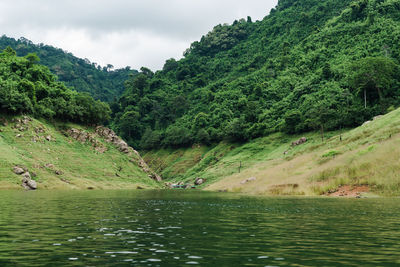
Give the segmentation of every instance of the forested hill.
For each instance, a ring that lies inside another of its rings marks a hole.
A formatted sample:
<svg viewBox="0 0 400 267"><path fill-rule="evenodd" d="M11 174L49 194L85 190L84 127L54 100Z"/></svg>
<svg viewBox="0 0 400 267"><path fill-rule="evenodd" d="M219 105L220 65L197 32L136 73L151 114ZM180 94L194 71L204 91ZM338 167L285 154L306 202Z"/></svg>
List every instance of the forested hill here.
<svg viewBox="0 0 400 267"><path fill-rule="evenodd" d="M184 58L178 61L171 59L167 60L162 70L153 73L145 68L137 77L129 80L127 89L117 105L111 106L115 115L114 128L133 145L146 149L162 146L183 146L199 143L207 144L223 140L245 141L279 131L295 133L317 129L322 130L356 126L375 115L391 110L399 104L400 16L400 0L280 0L278 6L261 21L254 22L249 18L236 21L230 25L218 25L198 42L194 42L186 52Z"/></svg>
<svg viewBox="0 0 400 267"><path fill-rule="evenodd" d="M85 92L89 93L96 99L108 102L112 102L116 98L120 97L125 89L124 83L130 76L130 74L137 75L137 70L131 70L129 67L122 69L113 70L113 65L109 65L102 67L85 59L78 58L60 49L50 46L41 44L37 45L24 38L16 40L3 35L0 39L0 51L9 46L15 50L19 56L25 56L30 53L36 53L41 60L40 63L50 68L51 71L58 76L60 81L80 92Z"/></svg>
<svg viewBox="0 0 400 267"><path fill-rule="evenodd" d="M54 119L66 122L75 122L83 124L100 124L109 121L111 111L108 105L98 100L94 100L89 94L74 91L68 88L46 67L37 63L40 61L36 54L29 54L24 57L18 57L12 48L8 47L0 53L0 114L18 115L19 114L32 115L39 118Z"/></svg>

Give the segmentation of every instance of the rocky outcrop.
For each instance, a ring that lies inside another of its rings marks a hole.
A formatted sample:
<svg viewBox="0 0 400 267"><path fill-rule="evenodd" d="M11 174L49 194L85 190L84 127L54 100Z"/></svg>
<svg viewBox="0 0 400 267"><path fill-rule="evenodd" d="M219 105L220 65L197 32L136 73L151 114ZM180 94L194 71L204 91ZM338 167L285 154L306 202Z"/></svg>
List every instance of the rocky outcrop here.
<svg viewBox="0 0 400 267"><path fill-rule="evenodd" d="M293 142L292 141L292 146L297 146L303 144L307 142L307 138L305 137L303 137L299 139Z"/></svg>
<svg viewBox="0 0 400 267"><path fill-rule="evenodd" d="M69 129L66 134L76 140L82 143L91 143L95 150L103 154L107 149L102 143L97 140L96 135L104 139L104 141L111 144L115 147L121 152L125 154L130 158L130 162L138 165L144 172L148 174L148 177L157 181L161 181L162 179L159 175L152 171L146 163L141 157L139 153L131 147L123 140L112 130L106 127L102 126L97 126L94 134L86 132L86 131L73 128Z"/></svg>
<svg viewBox="0 0 400 267"><path fill-rule="evenodd" d="M96 139L95 134L93 134L86 132L86 131L73 128L71 128L66 132L68 136L69 136L81 143L90 143L95 150L100 153L103 153L107 151L107 148L100 142Z"/></svg>
<svg viewBox="0 0 400 267"><path fill-rule="evenodd" d="M113 144L117 149L123 153L127 154L131 159L129 160L133 163L136 163L144 172L148 174L148 177L154 180L158 181L162 181L162 179L159 175L152 171L146 163L142 158L138 152L131 147L123 140L112 130L106 127L102 126L98 126L96 129L96 133L101 137L108 143Z"/></svg>
<svg viewBox="0 0 400 267"><path fill-rule="evenodd" d="M206 180L202 178L196 178L194 184L196 185L200 185L206 182Z"/></svg>
<svg viewBox="0 0 400 267"><path fill-rule="evenodd" d="M14 166L13 168L13 172L16 174L21 176L22 178L22 187L26 189L27 190L36 190L37 188L37 183L31 177L31 175L26 167L20 166Z"/></svg>

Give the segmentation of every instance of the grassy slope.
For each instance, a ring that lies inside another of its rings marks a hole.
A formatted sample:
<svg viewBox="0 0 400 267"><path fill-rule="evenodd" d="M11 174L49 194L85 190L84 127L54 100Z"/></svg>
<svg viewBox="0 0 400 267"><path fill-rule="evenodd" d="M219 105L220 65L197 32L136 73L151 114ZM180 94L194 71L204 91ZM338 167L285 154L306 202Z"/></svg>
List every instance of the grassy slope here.
<svg viewBox="0 0 400 267"><path fill-rule="evenodd" d="M400 195L400 175L398 171L400 167L400 108L368 124L343 133L343 141L340 141L339 132L331 132L327 134L328 139L322 143L318 133L310 133L305 135L309 140L306 144L291 148L290 143L301 136L290 136L279 134L257 139L243 145L235 145L222 143L214 147L205 147L176 150L161 150L148 152L143 156L147 162L154 161L150 165L156 168L164 177L174 181L182 181L193 182L196 177L202 177L207 179L206 190L224 190L254 194L272 194L317 195L322 194L341 185L369 185L371 191L381 195ZM244 184L240 182L251 177L256 177L256 181ZM238 174L238 168L242 161L242 171ZM289 154L283 154L287 150Z"/></svg>
<svg viewBox="0 0 400 267"><path fill-rule="evenodd" d="M33 120L29 125L29 130L22 132L12 128L16 123L10 123L6 126L0 126L0 171L0 188L5 189L21 188L21 177L16 175L12 171L12 167L18 164L26 166L30 172L37 173L36 181L37 179L39 189L84 189L91 187L98 189L115 188L135 188L138 186L149 188L159 187L157 183L149 178L136 164L129 162L129 158L111 145L106 143L100 138L97 139L104 144L108 149L104 154L100 154L93 149L90 144L82 144L69 137L64 136L58 129L61 127L71 127L82 129L80 126L71 124L67 125L49 124L43 121ZM43 138L41 142L32 142L33 137L38 135L34 132L35 127L41 127L45 129L45 133L39 133L40 137L49 135L54 139L50 142ZM60 175L54 174L56 170L60 170L64 173ZM48 168L44 166L47 164L53 164L54 168ZM88 128L84 130L91 132L95 130L91 128ZM22 134L22 137L16 137L17 134ZM12 119L8 117L8 122Z"/></svg>

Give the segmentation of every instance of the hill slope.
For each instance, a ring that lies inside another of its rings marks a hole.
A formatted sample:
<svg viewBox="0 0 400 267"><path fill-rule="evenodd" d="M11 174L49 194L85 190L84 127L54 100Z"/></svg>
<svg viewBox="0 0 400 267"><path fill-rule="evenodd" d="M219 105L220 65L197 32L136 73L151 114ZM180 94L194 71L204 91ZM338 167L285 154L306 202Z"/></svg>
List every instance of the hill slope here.
<svg viewBox="0 0 400 267"><path fill-rule="evenodd" d="M245 144L230 144L223 142L215 146L208 147L202 146L176 150L167 149L150 151L144 154L144 159L168 181L175 183L182 181L192 184L197 176L206 179L205 189L266 195L316 195L332 193L341 190L342 186L358 187L363 186L369 191L376 194L389 196L400 195L400 177L398 173L400 153L400 108L382 117L378 117L373 121L352 130L330 132L326 134L327 139L322 143L320 133L308 133L304 135L308 140L305 144L292 147L292 142L299 139L302 135L288 135L279 133L254 140ZM241 169L239 174L239 165Z"/></svg>
<svg viewBox="0 0 400 267"><path fill-rule="evenodd" d="M60 123L50 124L46 121L33 119L27 116L22 117L0 116L0 189L7 189L21 188L21 175L13 174L13 167L20 167L29 172L38 185L38 189L134 189L138 187L147 188L158 188L158 183L149 177L149 173L143 171L144 165L139 165L142 161L139 155L132 150L128 154L121 152L115 144L111 143L103 136L96 133L96 129L68 123Z"/></svg>
<svg viewBox="0 0 400 267"><path fill-rule="evenodd" d="M88 60L78 58L60 49L47 45L41 44L37 45L24 38L16 39L3 36L0 39L0 51L9 46L15 50L19 56L25 56L31 53L36 53L41 60L40 63L48 67L52 73L58 76L59 80L63 82L68 86L73 88L79 92L86 92L91 94L95 99L103 101L110 102L121 96L125 89L124 82L132 75L138 74L136 70L131 70L129 67L121 69L113 70L111 65L100 67L96 63L92 63Z"/></svg>
<svg viewBox="0 0 400 267"><path fill-rule="evenodd" d="M144 149L190 146L194 143L209 144L225 140L243 142L275 132L299 133L317 129L330 130L357 126L376 115L385 113L391 106L396 107L400 104L399 45L398 38L400 30L399 22L400 0L377 1L373 0L329 0L325 1L309 0L281 0L276 8L261 21L239 20L230 25L218 25L199 41L192 44L181 61L167 60L162 70L155 73L145 70L129 82L127 90L120 100L119 112L114 121L114 128L131 143Z"/></svg>

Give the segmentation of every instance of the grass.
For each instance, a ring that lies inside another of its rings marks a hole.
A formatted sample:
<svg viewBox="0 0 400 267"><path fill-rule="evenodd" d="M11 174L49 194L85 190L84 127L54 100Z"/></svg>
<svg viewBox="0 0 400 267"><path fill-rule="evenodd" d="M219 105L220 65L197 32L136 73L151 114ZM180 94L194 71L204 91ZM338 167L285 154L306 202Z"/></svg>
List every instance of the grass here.
<svg viewBox="0 0 400 267"><path fill-rule="evenodd" d="M20 188L21 178L12 172L12 167L16 165L23 165L38 176L34 178L38 183L40 189L84 189L88 188L101 189L137 188L139 186L145 188L155 188L160 186L152 180L134 163L129 162L129 157L122 153L99 137L98 140L109 149L103 154L96 152L90 143L82 144L64 135L62 129L71 127L83 129L89 132L94 132L93 128L85 128L80 125L56 123L51 124L45 121L34 120L28 123L28 130L22 132L14 128L15 124L11 122L12 118L7 116L8 126L0 126L0 188L6 189ZM44 128L44 133L36 133L35 128ZM50 134L52 140L49 142L44 138ZM39 137L43 137L36 143L32 140ZM55 171L61 171L63 175L57 175ZM51 163L54 167L45 167ZM19 133L23 137L16 137Z"/></svg>
<svg viewBox="0 0 400 267"><path fill-rule="evenodd" d="M321 195L342 185L368 185L373 193L386 196L396 196L400 194L400 108L364 126L340 132L328 132L326 140L322 142L318 133L308 133L304 135L309 140L305 144L293 147L289 144L302 136L290 136L278 133L243 144L234 144L222 143L209 147L180 149L178 154L175 150L164 150L146 152L146 159L154 162L163 161L165 165L162 174L172 181L193 182L196 177L201 177L207 179L207 184L203 186L208 190L225 190L250 194L273 195ZM250 177L257 177L255 181L247 183L241 182ZM239 174L239 165L242 166Z"/></svg>

